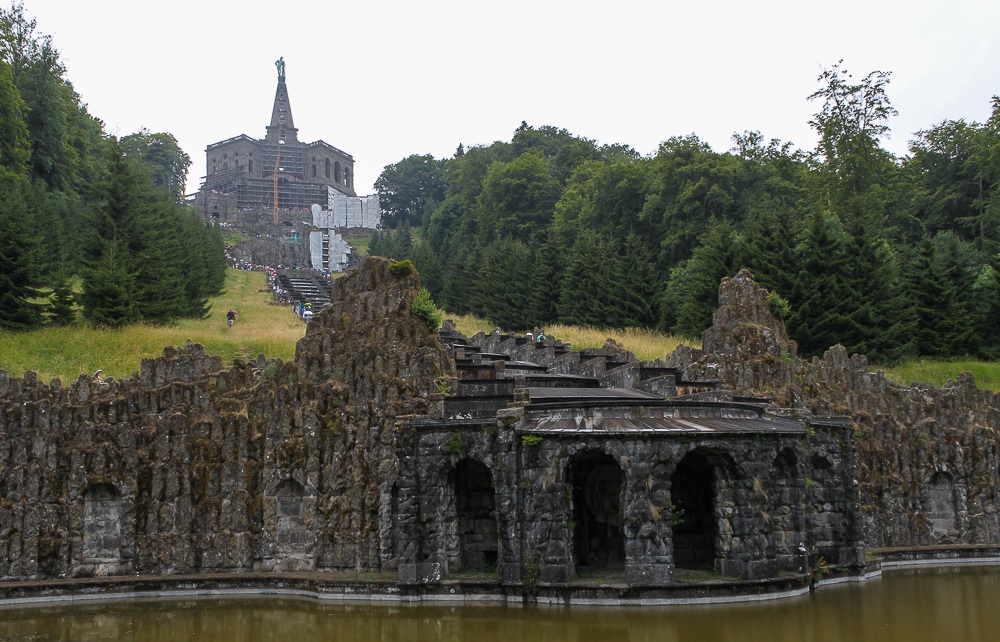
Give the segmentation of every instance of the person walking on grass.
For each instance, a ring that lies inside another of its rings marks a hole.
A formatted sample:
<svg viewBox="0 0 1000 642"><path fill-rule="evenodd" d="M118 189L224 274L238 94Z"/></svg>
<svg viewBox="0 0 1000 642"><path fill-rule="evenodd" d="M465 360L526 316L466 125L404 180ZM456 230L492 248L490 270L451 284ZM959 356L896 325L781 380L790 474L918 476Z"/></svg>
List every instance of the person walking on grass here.
<svg viewBox="0 0 1000 642"><path fill-rule="evenodd" d="M232 327L236 319L238 313L233 309L229 309L227 313L227 323L229 327Z"/></svg>

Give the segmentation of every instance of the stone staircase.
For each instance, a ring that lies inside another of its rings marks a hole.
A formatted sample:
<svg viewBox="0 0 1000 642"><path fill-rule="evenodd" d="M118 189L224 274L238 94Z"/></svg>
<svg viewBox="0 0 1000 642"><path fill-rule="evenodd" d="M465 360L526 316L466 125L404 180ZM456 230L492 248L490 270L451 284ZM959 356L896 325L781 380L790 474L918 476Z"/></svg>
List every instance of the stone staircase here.
<svg viewBox="0 0 1000 642"><path fill-rule="evenodd" d="M319 309L331 301L332 281L313 271L307 270L279 270L276 275L276 284L287 292L288 301L301 301L305 303L311 303L314 308Z"/></svg>
<svg viewBox="0 0 1000 642"><path fill-rule="evenodd" d="M454 388L445 399L445 419L471 420L495 418L498 411L516 402L532 405L597 403L602 404L652 402L692 395L704 396L716 392L716 381L694 382L684 381L677 369L666 366L663 361L643 362L610 339L602 348L574 350L570 344L549 338L541 342L528 341L525 337L495 331L467 337L458 332L447 320L439 331L440 340L449 350L456 363L458 379Z"/></svg>

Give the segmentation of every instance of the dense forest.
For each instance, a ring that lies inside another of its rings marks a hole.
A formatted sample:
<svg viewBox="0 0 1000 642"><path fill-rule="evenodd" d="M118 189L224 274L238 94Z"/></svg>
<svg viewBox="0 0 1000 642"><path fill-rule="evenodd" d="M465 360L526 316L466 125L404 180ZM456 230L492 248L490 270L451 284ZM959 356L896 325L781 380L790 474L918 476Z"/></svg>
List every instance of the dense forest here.
<svg viewBox="0 0 1000 642"><path fill-rule="evenodd" d="M883 363L916 356L941 357L961 355L995 358L1000 354L1000 235L1000 98L994 98L988 122L946 121L914 134L906 157L898 158L881 147L894 111L887 91L891 73L876 71L856 81L840 62L824 70L810 99L818 109L810 123L818 135L816 149L802 150L754 131L735 134L729 152L715 152L695 135L671 138L645 158L626 145L602 145L555 127L519 126L510 141L459 149L449 160L416 154L387 167L377 181L387 228L371 239L369 252L414 260L431 295L450 312L481 314L504 328L515 329L559 323L607 327L644 326L693 337L709 326L720 279L747 267L770 292L773 309L783 316L803 355L816 355L838 342Z"/></svg>
<svg viewBox="0 0 1000 642"><path fill-rule="evenodd" d="M102 121L90 114L71 84L50 37L38 32L35 20L27 15L21 3L0 11L0 329L26 330L44 323L73 323L78 311L94 326L116 327L139 321L158 323L206 314L208 297L221 291L226 263L220 230L202 224L197 215L183 204L183 190L190 161L171 134L142 131L118 139L105 133Z"/></svg>

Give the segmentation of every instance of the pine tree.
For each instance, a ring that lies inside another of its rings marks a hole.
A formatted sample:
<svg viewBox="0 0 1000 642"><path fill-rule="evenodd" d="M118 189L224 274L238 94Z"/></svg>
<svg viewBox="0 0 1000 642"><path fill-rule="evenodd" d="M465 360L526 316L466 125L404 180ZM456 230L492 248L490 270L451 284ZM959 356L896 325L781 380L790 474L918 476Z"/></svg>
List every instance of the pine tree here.
<svg viewBox="0 0 1000 642"><path fill-rule="evenodd" d="M33 300L41 295L37 287L34 239L27 229L27 212L25 206L25 187L22 180L7 175L0 177L0 328L11 330L25 330L33 328L41 322L41 306Z"/></svg>
<svg viewBox="0 0 1000 642"><path fill-rule="evenodd" d="M147 204L143 196L142 174L127 161L113 137L109 149L109 161L104 180L98 189L99 200L92 215L92 234L86 253L82 272L83 290L80 299L84 315L92 324L116 327L135 322L142 317L136 302L138 291L135 277L139 272L139 256L144 248L141 217L145 214Z"/></svg>
<svg viewBox="0 0 1000 642"><path fill-rule="evenodd" d="M582 230L578 236L569 257L561 284L561 289L558 307L560 323L602 328L612 327L617 322L616 313L609 304L609 269L615 257L591 230Z"/></svg>
<svg viewBox="0 0 1000 642"><path fill-rule="evenodd" d="M725 221L713 221L708 230L701 238L682 274L686 284L684 288L679 290L673 302L677 305L676 323L672 330L685 336L698 336L711 325L713 312L717 308L719 285L723 277L735 274L739 267L737 263L741 242L732 225Z"/></svg>
<svg viewBox="0 0 1000 642"><path fill-rule="evenodd" d="M70 325L75 321L76 315L75 305L76 299L69 281L64 274L58 274L54 280L52 294L48 307L46 311L50 322L56 325Z"/></svg>
<svg viewBox="0 0 1000 642"><path fill-rule="evenodd" d="M639 236L635 234L628 234L623 245L621 260L616 263L617 269L611 291L616 294L615 299L621 313L620 323L625 327L651 327L655 325L658 312L658 281L653 257Z"/></svg>
<svg viewBox="0 0 1000 642"><path fill-rule="evenodd" d="M529 286L530 290L528 305L528 313L529 325L542 327L554 324L558 321L558 311L557 307L562 277L562 269L559 248L554 234L550 231L545 241L536 247Z"/></svg>
<svg viewBox="0 0 1000 642"><path fill-rule="evenodd" d="M849 255L847 251L847 238L836 217L816 210L812 215L800 247L799 269L789 298L792 310L789 327L790 333L798 343L800 353L805 356L819 354L836 344L851 345L861 335L852 316L855 311L852 307L853 301L849 277Z"/></svg>

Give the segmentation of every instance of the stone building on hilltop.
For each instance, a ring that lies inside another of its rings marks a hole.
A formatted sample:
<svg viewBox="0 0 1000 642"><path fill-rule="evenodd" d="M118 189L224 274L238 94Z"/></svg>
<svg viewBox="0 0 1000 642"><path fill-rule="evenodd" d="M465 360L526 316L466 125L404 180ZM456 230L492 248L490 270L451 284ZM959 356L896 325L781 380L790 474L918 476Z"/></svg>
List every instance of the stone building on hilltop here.
<svg viewBox="0 0 1000 642"><path fill-rule="evenodd" d="M377 197L357 197L354 185L354 160L352 155L324 141L304 142L299 140L293 117L283 60L279 60L277 84L270 119L264 138L259 139L243 134L208 145L206 149L206 177L194 203L206 220L239 224L250 218L259 218L262 213L277 210L292 223L308 219L312 205L320 205L323 209L353 211L368 207L370 198L375 198L374 209L378 210ZM305 218L288 217L295 211L302 211Z"/></svg>

